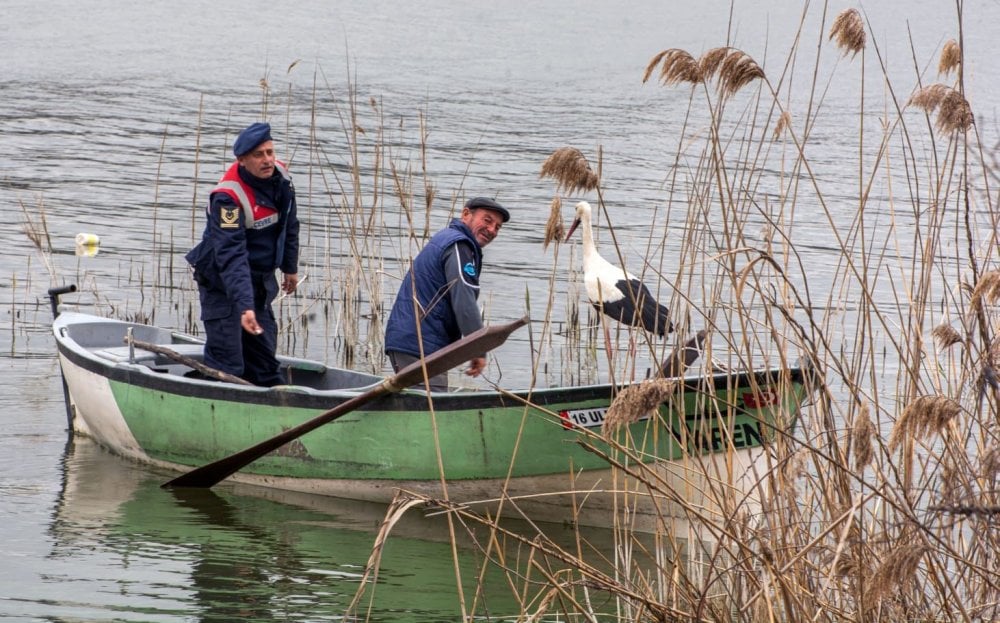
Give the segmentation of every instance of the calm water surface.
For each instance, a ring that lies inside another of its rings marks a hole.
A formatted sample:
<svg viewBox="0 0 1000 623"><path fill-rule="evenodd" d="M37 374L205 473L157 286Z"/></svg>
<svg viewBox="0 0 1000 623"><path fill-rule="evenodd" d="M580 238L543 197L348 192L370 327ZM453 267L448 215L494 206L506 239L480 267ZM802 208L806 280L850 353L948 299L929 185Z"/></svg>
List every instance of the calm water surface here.
<svg viewBox="0 0 1000 623"><path fill-rule="evenodd" d="M358 95L362 150L372 147L380 129L391 159L418 175L420 115L426 119L429 176L439 193L428 226L441 228L456 197L494 193L513 209L514 219L488 251L484 303L495 321L521 317L530 298L534 320L546 306L554 257L539 245L554 187L538 178L539 165L556 146L573 145L593 157L601 146L605 198L614 209L630 268L638 272L648 238L665 239L667 264L686 221L668 210L665 187L687 111L689 91L641 84L642 71L655 52L674 46L699 54L730 41L755 57L777 83L803 9L784 2L611 3L599 2L505 2L498 5L433 2L297 2L280 8L265 2L140 3L7 0L0 23L0 154L0 201L10 220L0 232L0 364L5 382L0 390L0 511L5 527L0 566L0 619L23 621L337 621L356 590L382 509L327 501L271 498L254 492L225 490L200 499L180 499L157 488L163 476L126 465L85 443L67 444L59 376L46 324L50 318L43 291L53 283L77 283L83 292L74 300L83 308L122 315L154 312L158 322L183 329L190 321L180 256L202 227L193 223L208 188L226 163L233 132L260 116L263 79L282 157L292 161L309 235L303 250L304 272L311 275L293 306L324 299L322 274L339 272L350 248L338 233L349 215L333 189L348 182L343 120L352 87ZM791 99L806 99L820 42L824 111L810 136L811 161L826 197L850 221L856 201L858 71L829 46L818 24L824 7L813 3L806 14L806 50L786 79L803 86ZM416 519L390 544L371 619L375 621L438 621L458 619L454 573L439 521ZM877 2L865 8L890 74L909 91L915 83L913 55L930 82L940 44L956 35L953 2ZM1000 4L965 2L968 92L989 143L1000 82L990 39ZM822 293L834 270L826 221L803 204L794 230L813 292ZM390 297L400 265L417 248L399 233L408 227L400 213L385 213L373 243L383 292ZM327 360L345 328L317 325L306 338L301 329L290 329L285 349ZM523 354L528 336L520 336L499 353L493 368L506 385L530 380ZM42 256L19 225L44 213L53 253ZM866 91L876 94L865 125L875 135L885 94L880 72L870 69ZM518 612L499 579L492 577L487 602L494 618ZM905 226L906 215L888 214L888 189L875 187L871 221ZM84 231L101 235L101 252L95 257L76 256L72 237ZM578 292L559 279L552 307L558 321ZM465 579L475 574L476 555L466 548L461 562ZM770 161L761 179L774 182L781 173ZM558 274L568 272L568 250L556 260ZM699 163L681 161L682 177ZM362 160L368 177L375 167L371 157ZM393 189L365 187L366 197ZM827 20L846 5L829 6Z"/></svg>

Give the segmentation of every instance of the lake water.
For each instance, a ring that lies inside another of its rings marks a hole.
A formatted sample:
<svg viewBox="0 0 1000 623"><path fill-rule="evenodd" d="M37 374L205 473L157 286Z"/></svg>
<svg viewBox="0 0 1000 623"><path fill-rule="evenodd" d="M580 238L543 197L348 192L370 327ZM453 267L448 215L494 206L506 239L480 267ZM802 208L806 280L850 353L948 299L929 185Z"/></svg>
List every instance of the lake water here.
<svg viewBox="0 0 1000 623"><path fill-rule="evenodd" d="M389 301L404 263L420 245L403 235L408 229L388 166L395 165L406 194L420 207L425 178L438 193L430 214L415 212L419 229L443 227L454 204L471 195L495 195L512 210L513 219L487 251L483 301L488 319L502 322L530 312L536 327L548 306L562 323L583 294L569 280L571 251L541 248L542 234L556 186L538 177L542 161L557 147L574 145L594 161L602 153L603 190L627 264L652 282L674 259L687 222L678 201L685 199L700 151L686 146L705 140L707 110L696 106L689 116L690 88L640 83L648 59L667 47L699 53L731 42L758 60L795 118L814 92L817 112L808 147L813 173L834 216L848 224L857 212L860 58L843 57L827 40L822 5L775 2L620 3L583 1L477 3L301 1L285 7L261 2L141 3L7 0L0 23L0 203L11 217L0 233L0 364L6 381L0 391L0 514L5 524L0 580L0 619L23 621L337 621L354 595L383 509L228 490L203 500L177 499L158 488L161 476L128 466L85 443L67 444L63 403L44 292L52 284L76 283L82 291L65 302L103 314L149 317L179 329L198 330L181 256L201 231L200 211L207 190L227 163L233 133L265 113L275 127L279 156L291 162L307 227L302 260L306 280L300 295L284 303L283 350L325 360L343 356L345 344L356 345L358 367L385 369L364 345L379 333L378 316L363 308L355 317L329 319L327 300L343 296L349 282L363 283L361 299ZM436 621L458 619L454 571L440 520L416 518L390 545L371 620ZM958 36L953 2L873 2L866 15L897 98L904 102L918 82L936 82L937 53L945 40ZM996 144L995 109L1000 80L991 45L1000 3L967 1L965 8L966 87L986 145ZM818 310L845 304L830 287L838 267L829 222L817 206L802 202L794 220L795 245ZM585 376L560 356L560 336L542 354L544 373L532 379L529 335L521 335L496 353L488 377L505 385L566 382ZM874 162L888 95L873 45L866 52L864 162ZM892 211L893 190L880 180L873 185L869 219L875 229L912 226L913 216ZM759 169L761 197L779 198L788 188L779 153L743 165ZM495 618L520 611L499 579L486 599ZM353 191L346 134L357 125L361 190ZM96 257L76 255L73 240L79 232L97 233L102 244ZM735 123L751 114L752 100L739 99L728 113ZM475 575L477 557L469 547L460 556L465 579ZM369 262L352 272L349 259L360 240ZM794 64L785 69L801 18L805 24ZM42 254L24 230L41 227L45 215ZM354 198L375 217L375 229L363 230L365 212L354 209ZM426 132L427 163L420 158L421 122ZM352 95L358 104L355 125L349 120ZM844 7L828 6L826 24Z"/></svg>

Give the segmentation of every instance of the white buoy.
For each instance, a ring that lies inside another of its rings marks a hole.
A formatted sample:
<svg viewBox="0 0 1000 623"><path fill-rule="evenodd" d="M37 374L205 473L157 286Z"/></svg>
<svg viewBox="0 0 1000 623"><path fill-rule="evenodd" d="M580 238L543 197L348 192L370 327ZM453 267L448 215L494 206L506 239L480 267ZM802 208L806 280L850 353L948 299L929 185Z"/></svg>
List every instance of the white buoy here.
<svg viewBox="0 0 1000 623"><path fill-rule="evenodd" d="M88 233L78 233L75 238L75 241L78 246L100 246L100 239L96 234Z"/></svg>

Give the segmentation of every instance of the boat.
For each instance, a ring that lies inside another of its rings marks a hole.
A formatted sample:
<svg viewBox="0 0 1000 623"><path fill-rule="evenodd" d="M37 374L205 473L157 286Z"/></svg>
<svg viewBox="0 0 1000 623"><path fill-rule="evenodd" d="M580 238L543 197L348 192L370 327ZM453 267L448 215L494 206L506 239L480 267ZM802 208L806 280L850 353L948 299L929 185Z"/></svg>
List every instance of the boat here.
<svg viewBox="0 0 1000 623"><path fill-rule="evenodd" d="M733 492L737 505L752 498L771 444L792 432L808 392L806 371L800 367L778 367L746 372L707 372L676 378L676 388L654 414L623 425L614 435L601 430L613 398L627 387L604 384L524 390L429 392L413 387L381 396L249 463L224 481L380 503L390 503L398 490L494 512L525 515L533 520L608 527L625 511L638 530L652 530L666 518L683 516L693 511L722 514L728 512L719 492ZM193 377L190 363L201 361L203 344L198 338L160 327L69 311L60 311L54 297L52 327L63 377L71 433L91 438L118 456L176 475L237 453L313 418L318 413L365 393L385 381L382 376L333 367L309 359L278 357L289 384L267 388ZM151 351L138 345L158 345Z"/></svg>

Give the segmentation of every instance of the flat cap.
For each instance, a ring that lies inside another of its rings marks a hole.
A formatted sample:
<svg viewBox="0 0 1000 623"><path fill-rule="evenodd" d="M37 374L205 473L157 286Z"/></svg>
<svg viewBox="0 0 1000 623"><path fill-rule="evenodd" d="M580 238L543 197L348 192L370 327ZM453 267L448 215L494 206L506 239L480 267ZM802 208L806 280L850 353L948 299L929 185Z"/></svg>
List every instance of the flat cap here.
<svg viewBox="0 0 1000 623"><path fill-rule="evenodd" d="M237 158L251 151L263 142L271 140L271 127L269 123L263 123L260 122L252 124L246 128L238 135L233 144L233 152Z"/></svg>
<svg viewBox="0 0 1000 623"><path fill-rule="evenodd" d="M500 214L504 223L508 222L510 219L510 214L507 209L494 200L487 197L476 197L468 200L465 204L465 208L474 209L485 208L496 212Z"/></svg>

